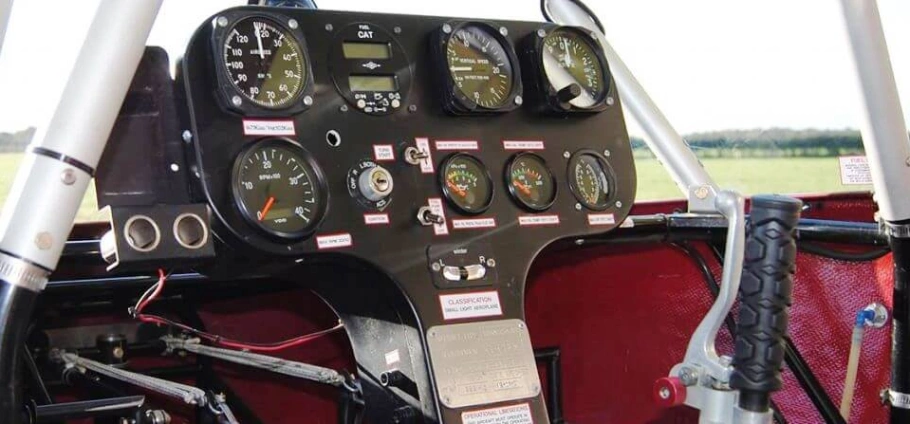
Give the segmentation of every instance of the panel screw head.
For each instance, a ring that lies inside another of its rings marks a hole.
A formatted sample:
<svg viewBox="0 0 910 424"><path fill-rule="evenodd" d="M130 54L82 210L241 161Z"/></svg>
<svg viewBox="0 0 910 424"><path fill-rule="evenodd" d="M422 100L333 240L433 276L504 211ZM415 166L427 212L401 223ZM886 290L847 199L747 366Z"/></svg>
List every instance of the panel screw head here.
<svg viewBox="0 0 910 424"><path fill-rule="evenodd" d="M182 133L182 138L184 142L189 143L192 141L192 133L188 130L184 130Z"/></svg>
<svg viewBox="0 0 910 424"><path fill-rule="evenodd" d="M547 36L546 30L541 28L542 29L538 29L536 33L539 36L537 37L543 38Z"/></svg>
<svg viewBox="0 0 910 424"><path fill-rule="evenodd" d="M603 151L603 155L606 157L610 157L611 155L611 154L610 150L606 149Z"/></svg>
<svg viewBox="0 0 910 424"><path fill-rule="evenodd" d="M290 19L288 22L288 26L292 29L297 29L299 26L298 22L294 19Z"/></svg>
<svg viewBox="0 0 910 424"><path fill-rule="evenodd" d="M327 23L325 26L325 30L330 32L333 31L334 28L332 24L331 23Z"/></svg>
<svg viewBox="0 0 910 424"><path fill-rule="evenodd" d="M347 112L348 110L348 106L346 105L341 105L339 109L341 113L342 112Z"/></svg>
<svg viewBox="0 0 910 424"><path fill-rule="evenodd" d="M524 329L525 327L524 323L520 322L518 324L518 328L520 329Z"/></svg>
<svg viewBox="0 0 910 424"><path fill-rule="evenodd" d="M496 267L496 263L495 259L491 258L490 258L486 260L486 265L491 268L492 268Z"/></svg>
<svg viewBox="0 0 910 424"><path fill-rule="evenodd" d="M502 36L508 36L508 29L505 27L501 27L500 26L499 31Z"/></svg>
<svg viewBox="0 0 910 424"><path fill-rule="evenodd" d="M695 385L698 381L698 376L697 372L687 367L685 367L679 370L679 378L681 383L686 386L690 386Z"/></svg>
<svg viewBox="0 0 910 424"><path fill-rule="evenodd" d="M576 245L580 246L584 244L585 243L584 239L576 239L575 242Z"/></svg>
<svg viewBox="0 0 910 424"><path fill-rule="evenodd" d="M709 194L709 189L705 186L701 186L696 189L694 193L697 199L702 199L702 200L707 198Z"/></svg>
<svg viewBox="0 0 910 424"><path fill-rule="evenodd" d="M575 205L575 209L579 211L582 210L583 206L579 203L576 203Z"/></svg>
<svg viewBox="0 0 910 424"><path fill-rule="evenodd" d="M434 262L433 264L432 262L431 269L435 272L439 272L441 269L442 268L440 264L436 262Z"/></svg>
<svg viewBox="0 0 910 424"><path fill-rule="evenodd" d="M393 29L393 32L396 34L401 34L402 30L401 27L397 26L396 25Z"/></svg>
<svg viewBox="0 0 910 424"><path fill-rule="evenodd" d="M516 105L521 106L523 103L523 99L520 95L515 97L514 102Z"/></svg>
<svg viewBox="0 0 910 424"><path fill-rule="evenodd" d="M616 200L615 205L617 208L622 208L623 204L621 201L617 201Z"/></svg>
<svg viewBox="0 0 910 424"><path fill-rule="evenodd" d="M313 105L314 101L312 96L305 96L303 99L303 101L304 105L309 106Z"/></svg>
<svg viewBox="0 0 910 424"><path fill-rule="evenodd" d="M232 97L232 104L237 107L241 106L242 104L242 100L240 96L238 96L236 95Z"/></svg>
<svg viewBox="0 0 910 424"><path fill-rule="evenodd" d="M607 97L606 100L606 104L609 106L611 106L615 104L615 99L612 97Z"/></svg>
<svg viewBox="0 0 910 424"><path fill-rule="evenodd" d="M568 151L564 151L563 153L563 157L567 159L571 157L571 153Z"/></svg>
<svg viewBox="0 0 910 424"><path fill-rule="evenodd" d="M452 27L448 24L444 24L442 27L442 31L447 34L451 33L452 31Z"/></svg>
<svg viewBox="0 0 910 424"><path fill-rule="evenodd" d="M226 27L228 24L228 20L226 17L222 16L221 16L216 19L216 21L217 25L221 27Z"/></svg>
<svg viewBox="0 0 910 424"><path fill-rule="evenodd" d="M413 113L417 111L417 106L412 104L408 106L408 111L411 113Z"/></svg>
<svg viewBox="0 0 910 424"><path fill-rule="evenodd" d="M65 169L61 174L61 181L66 185L71 185L75 183L76 179L75 172L71 169Z"/></svg>

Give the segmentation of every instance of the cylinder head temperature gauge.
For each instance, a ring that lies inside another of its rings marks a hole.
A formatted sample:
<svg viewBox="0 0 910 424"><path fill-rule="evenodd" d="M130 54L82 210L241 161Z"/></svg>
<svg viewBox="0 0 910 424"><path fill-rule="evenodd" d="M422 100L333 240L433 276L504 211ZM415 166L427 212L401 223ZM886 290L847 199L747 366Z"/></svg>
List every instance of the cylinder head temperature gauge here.
<svg viewBox="0 0 910 424"><path fill-rule="evenodd" d="M305 150L295 142L285 139L274 138L251 143L236 159L233 170L233 195L237 207L245 219L254 227L272 237L288 240L302 239L313 232L323 218L327 203L326 189L321 171Z"/></svg>
<svg viewBox="0 0 910 424"><path fill-rule="evenodd" d="M476 158L468 154L458 153L447 158L443 164L440 174L440 184L445 197L454 208L461 212L468 214L478 214L487 210L492 203L493 195L493 188L492 181L486 167Z"/></svg>
<svg viewBox="0 0 910 424"><path fill-rule="evenodd" d="M592 210L602 210L607 209L614 194L615 178L612 169L606 160L600 155L593 151L580 151L571 157L568 164L568 178L570 190L579 202L585 207Z"/></svg>
<svg viewBox="0 0 910 424"><path fill-rule="evenodd" d="M555 200L557 192L555 179L544 161L541 157L531 153L521 153L514 156L506 167L506 182L511 196L522 206L532 211L543 211L549 208Z"/></svg>

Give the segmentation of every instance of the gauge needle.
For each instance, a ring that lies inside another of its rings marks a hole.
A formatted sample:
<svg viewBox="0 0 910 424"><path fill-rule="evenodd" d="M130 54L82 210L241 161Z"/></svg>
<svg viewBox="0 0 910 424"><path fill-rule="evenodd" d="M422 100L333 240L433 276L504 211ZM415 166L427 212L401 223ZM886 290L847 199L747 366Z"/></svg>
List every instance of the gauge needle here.
<svg viewBox="0 0 910 424"><path fill-rule="evenodd" d="M446 184L450 189L456 192L459 196L464 197L467 195L466 191L463 189L459 187L450 181L447 181Z"/></svg>
<svg viewBox="0 0 910 424"><path fill-rule="evenodd" d="M531 195L531 191L530 188L526 185L518 181L513 181L513 185L518 188L527 195Z"/></svg>
<svg viewBox="0 0 910 424"><path fill-rule="evenodd" d="M270 210L274 204L275 200L274 196L270 196L267 201L265 205L261 211L259 215L259 221L260 221L264 220L267 214Z"/></svg>
<svg viewBox="0 0 910 424"><path fill-rule="evenodd" d="M255 25L255 34L257 39L258 47L260 58L264 60L264 50L260 30L261 32L261 25Z"/></svg>
<svg viewBox="0 0 910 424"><path fill-rule="evenodd" d="M564 58L564 62L566 66L567 67L571 67L572 63L567 42L564 38L562 42L563 49L565 53Z"/></svg>

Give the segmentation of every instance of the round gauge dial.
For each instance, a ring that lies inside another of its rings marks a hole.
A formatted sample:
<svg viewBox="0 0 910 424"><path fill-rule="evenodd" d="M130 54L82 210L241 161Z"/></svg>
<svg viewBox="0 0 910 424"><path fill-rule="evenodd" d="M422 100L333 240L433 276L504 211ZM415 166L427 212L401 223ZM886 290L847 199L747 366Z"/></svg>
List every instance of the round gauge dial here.
<svg viewBox="0 0 910 424"><path fill-rule="evenodd" d="M496 109L505 105L509 100L513 89L515 74L509 53L503 43L484 26L476 24L468 24L458 28L447 41L446 48L446 57L449 74L457 91L481 107L489 109Z"/></svg>
<svg viewBox="0 0 910 424"><path fill-rule="evenodd" d="M270 235L285 239L299 239L311 233L323 216L326 204L320 173L305 150L297 144L285 139L268 139L254 143L238 156L234 167L233 180L233 189L235 202L245 218L254 226Z"/></svg>
<svg viewBox="0 0 910 424"><path fill-rule="evenodd" d="M555 179L543 159L532 153L521 153L514 157L507 167L507 182L509 191L513 198L523 206L533 211L542 211L548 209L554 202L556 195L556 188Z"/></svg>
<svg viewBox="0 0 910 424"><path fill-rule="evenodd" d="M231 83L246 100L269 109L278 109L289 106L294 102L306 83L308 65L300 44L292 34L272 20L260 17L252 17L238 21L227 34L223 48L223 63ZM240 106L235 101L234 106Z"/></svg>
<svg viewBox="0 0 910 424"><path fill-rule="evenodd" d="M569 187L579 202L589 209L598 210L606 209L610 200L612 183L610 175L609 166L603 158L592 152L582 152L573 156L569 161L568 170Z"/></svg>
<svg viewBox="0 0 910 424"><path fill-rule="evenodd" d="M447 159L442 166L441 181L443 193L453 207L464 213L473 214L481 213L489 207L492 201L493 194L492 183L487 170L479 160L467 154L455 154Z"/></svg>
<svg viewBox="0 0 910 424"><path fill-rule="evenodd" d="M605 68L597 52L594 40L577 30L569 28L558 28L544 38L541 58L545 75L553 89L558 92L560 101L582 109L590 108L598 104L605 97L608 86Z"/></svg>

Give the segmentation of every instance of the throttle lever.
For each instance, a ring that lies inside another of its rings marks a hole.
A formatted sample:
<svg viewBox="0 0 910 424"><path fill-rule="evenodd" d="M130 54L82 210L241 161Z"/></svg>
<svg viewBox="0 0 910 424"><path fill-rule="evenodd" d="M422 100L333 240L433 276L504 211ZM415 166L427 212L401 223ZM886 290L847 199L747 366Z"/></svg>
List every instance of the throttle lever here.
<svg viewBox="0 0 910 424"><path fill-rule="evenodd" d="M782 387L781 370L784 354L795 267L796 249L795 236L802 206L802 201L790 197L773 195L764 195L752 197L750 219L746 227L746 242L743 272L739 291L741 303L737 324L734 356L733 361L734 370L730 380L731 388L740 390L739 406L742 410L758 413L770 412L770 394Z"/></svg>

